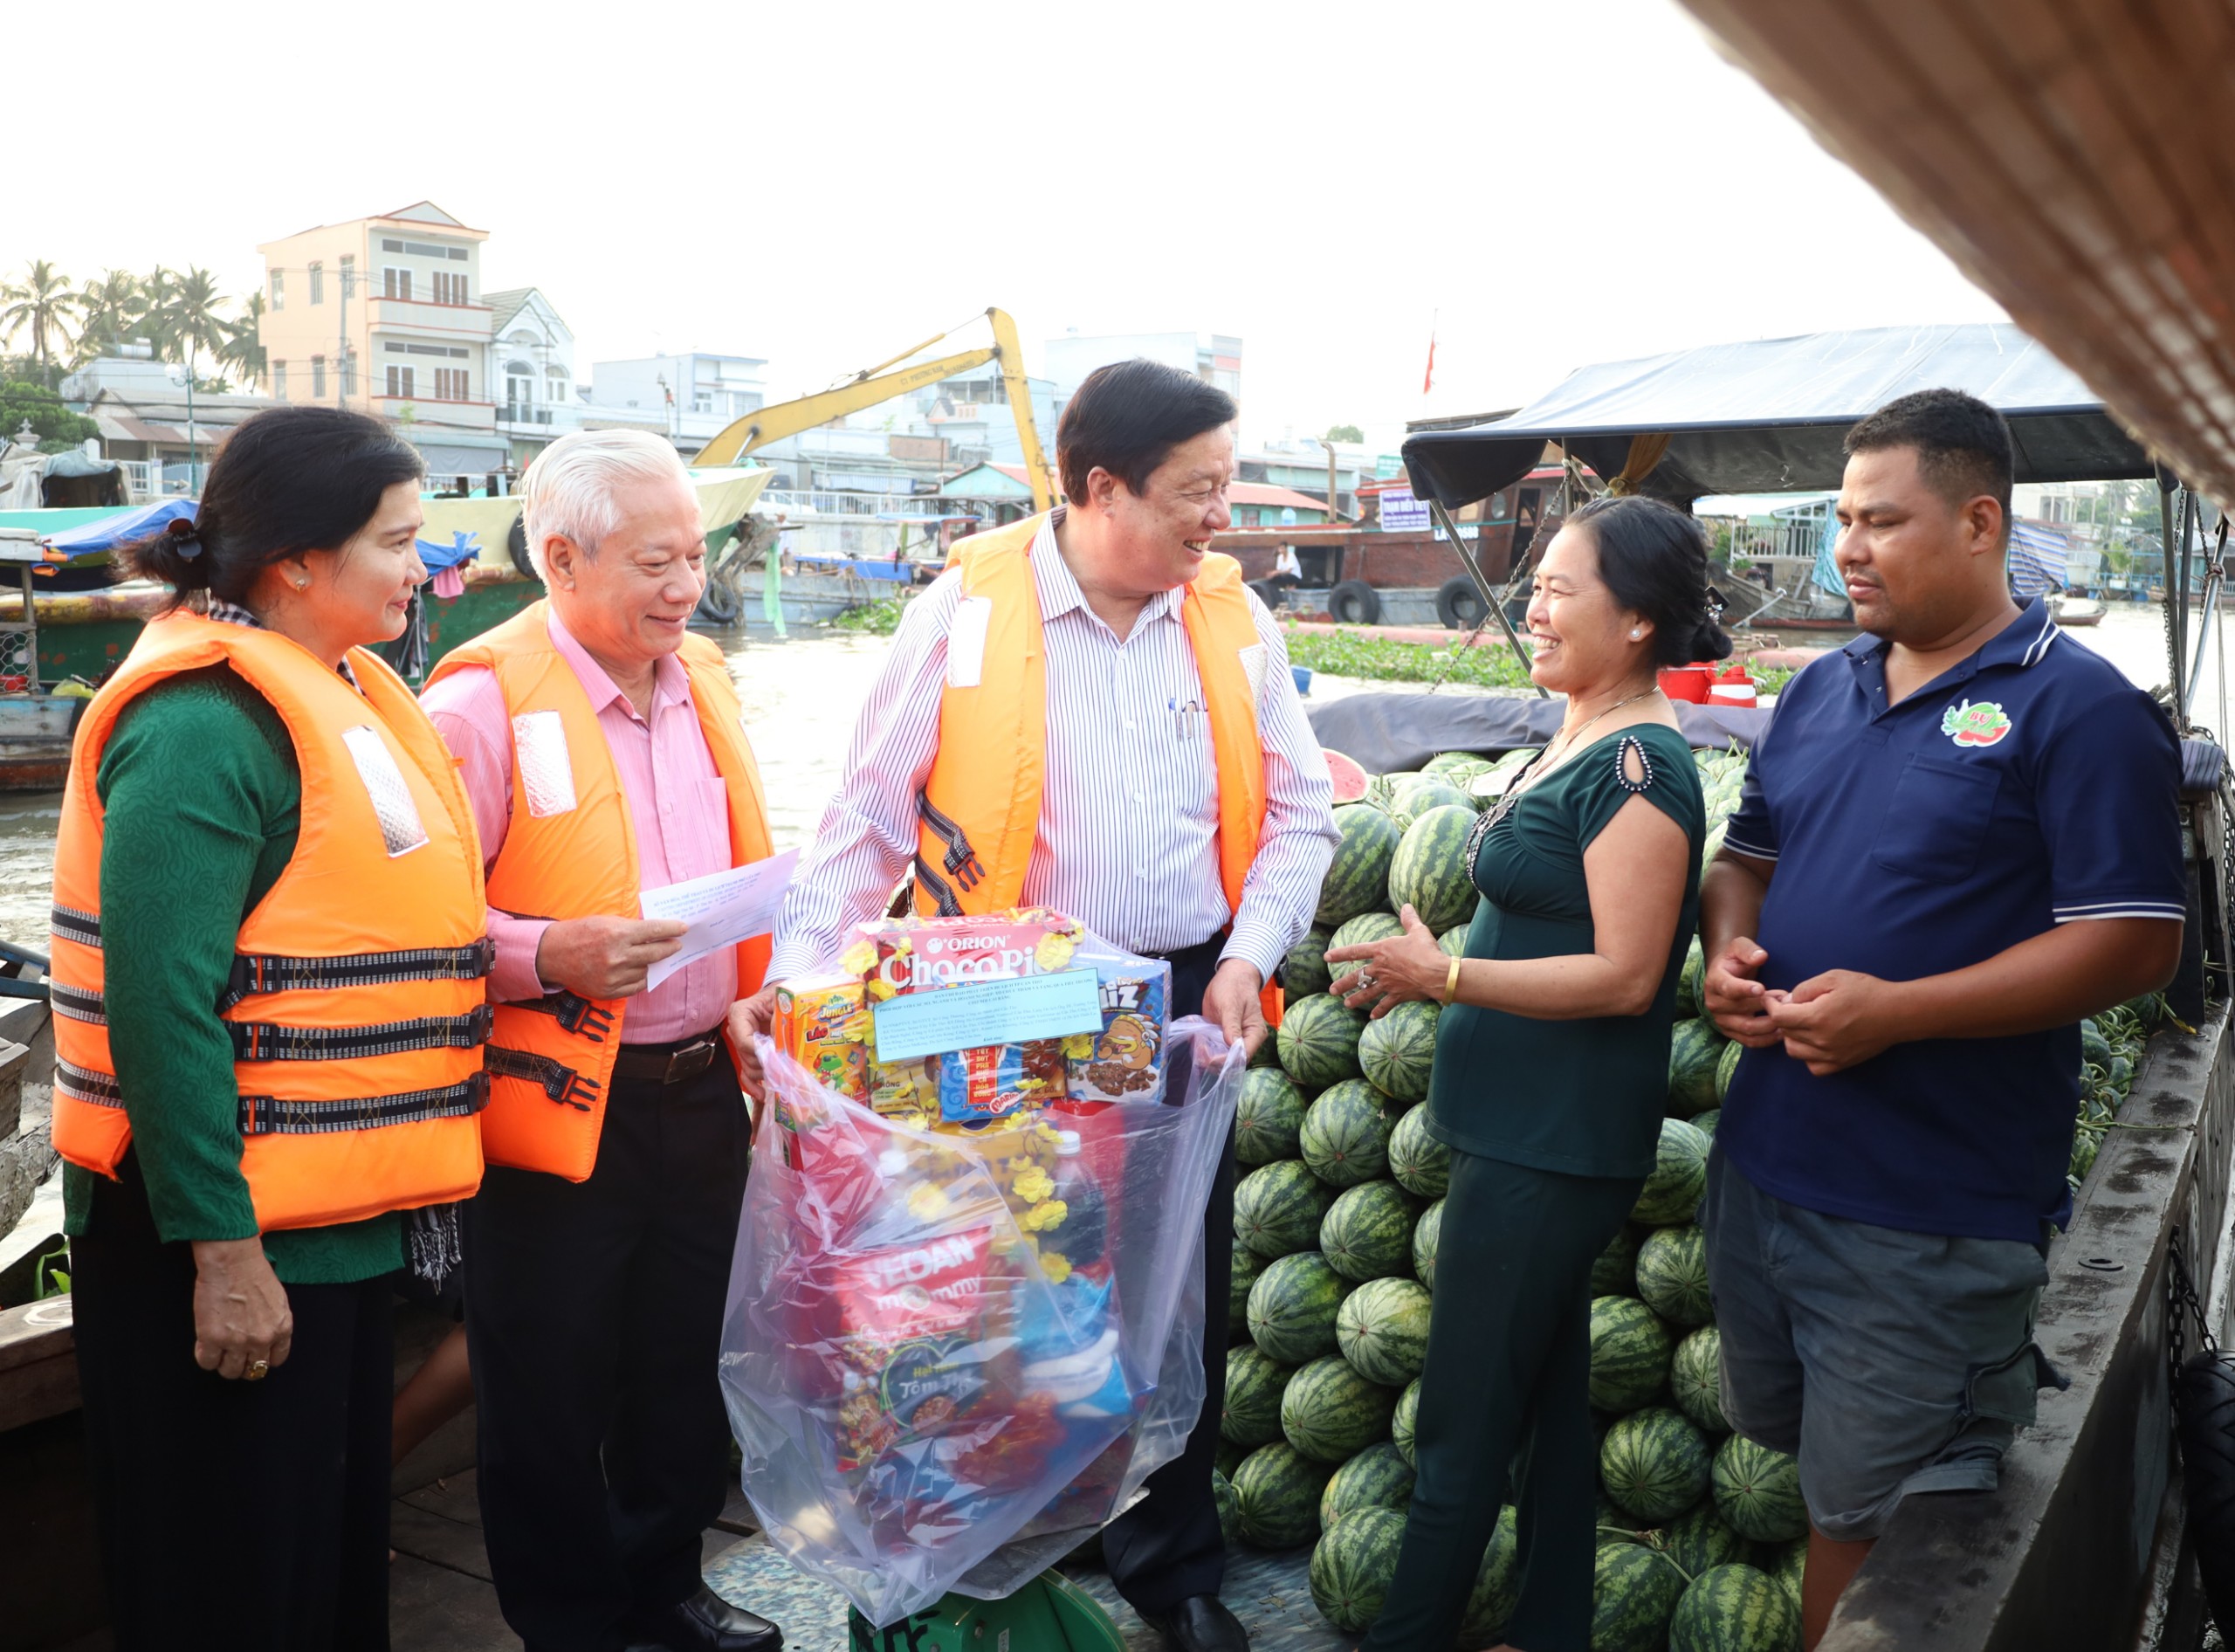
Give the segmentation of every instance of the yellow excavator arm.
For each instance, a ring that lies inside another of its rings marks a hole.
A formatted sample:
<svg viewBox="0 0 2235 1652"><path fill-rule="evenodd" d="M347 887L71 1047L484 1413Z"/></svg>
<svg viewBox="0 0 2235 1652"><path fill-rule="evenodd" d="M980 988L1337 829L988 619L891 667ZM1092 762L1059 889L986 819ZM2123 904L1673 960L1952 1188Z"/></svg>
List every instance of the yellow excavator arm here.
<svg viewBox="0 0 2235 1652"><path fill-rule="evenodd" d="M730 466L764 446L992 361L999 362L1010 410L1017 429L1035 511L1049 510L1055 499L1054 479L1036 430L1021 349L1013 320L998 307L986 311L994 336L994 344L884 371L947 337L939 334L827 391L754 410L729 425L709 442L691 462L698 467Z"/></svg>

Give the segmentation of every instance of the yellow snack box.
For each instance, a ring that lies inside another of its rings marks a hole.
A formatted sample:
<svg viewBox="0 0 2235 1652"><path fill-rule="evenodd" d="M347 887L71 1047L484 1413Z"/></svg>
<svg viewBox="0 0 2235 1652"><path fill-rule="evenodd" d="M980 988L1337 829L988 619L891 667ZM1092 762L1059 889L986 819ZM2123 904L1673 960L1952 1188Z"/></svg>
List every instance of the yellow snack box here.
<svg viewBox="0 0 2235 1652"><path fill-rule="evenodd" d="M829 1088L858 1102L869 1098L870 1023L863 981L860 976L848 974L778 984L772 1020L771 1038L786 1055L810 1070Z"/></svg>

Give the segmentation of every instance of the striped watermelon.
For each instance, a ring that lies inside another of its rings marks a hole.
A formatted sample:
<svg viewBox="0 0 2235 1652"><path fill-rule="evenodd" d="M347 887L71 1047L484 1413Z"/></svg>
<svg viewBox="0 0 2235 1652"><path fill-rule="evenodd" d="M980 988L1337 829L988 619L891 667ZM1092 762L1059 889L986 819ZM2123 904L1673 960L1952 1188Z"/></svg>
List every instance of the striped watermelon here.
<svg viewBox="0 0 2235 1652"><path fill-rule="evenodd" d="M1313 1550L1307 1570L1310 1596L1323 1616L1338 1629L1354 1634L1367 1628L1381 1613L1395 1572L1406 1523L1404 1515L1385 1509L1361 1509L1327 1527Z"/></svg>
<svg viewBox="0 0 2235 1652"><path fill-rule="evenodd" d="M1709 1292L1704 1234L1698 1226L1690 1224L1660 1229L1648 1235L1640 1247L1637 1263L1638 1295L1661 1317L1681 1327L1695 1327L1708 1325L1714 1317Z"/></svg>
<svg viewBox="0 0 2235 1652"><path fill-rule="evenodd" d="M1716 1072L1726 1041L1710 1021L1697 1017L1675 1022L1671 1032L1668 1114L1685 1119L1717 1105Z"/></svg>
<svg viewBox="0 0 2235 1652"><path fill-rule="evenodd" d="M1702 1434L1672 1408L1655 1406L1619 1418L1609 1427L1599 1453L1600 1475L1606 1492L1620 1507L1637 1518L1654 1525L1670 1520L1699 1503L1709 1492L1712 1460L1708 1442Z"/></svg>
<svg viewBox="0 0 2235 1652"><path fill-rule="evenodd" d="M1455 772L1463 770L1470 774L1487 771L1492 765L1492 761L1474 752L1452 750L1437 754L1423 763L1420 771L1422 775L1444 780L1447 783L1463 784L1451 778Z"/></svg>
<svg viewBox="0 0 2235 1652"><path fill-rule="evenodd" d="M1358 914L1338 927L1331 936L1328 945L1330 950L1372 944L1401 936L1405 932L1401 922L1393 912L1378 910ZM1358 966L1352 964L1330 966L1331 974L1338 974Z"/></svg>
<svg viewBox="0 0 2235 1652"><path fill-rule="evenodd" d="M1393 798L1393 812L1413 817L1416 821L1432 809L1445 806L1464 806L1473 814L1473 803L1461 789L1425 772L1421 776L1397 788Z"/></svg>
<svg viewBox="0 0 2235 1652"><path fill-rule="evenodd" d="M1235 1154L1238 1163L1255 1167L1297 1157L1300 1132L1308 1105L1303 1093L1280 1068L1249 1070L1242 1082L1234 1125Z"/></svg>
<svg viewBox="0 0 2235 1652"><path fill-rule="evenodd" d="M1645 1535L1635 1519L1620 1510L1601 1490L1594 1494L1594 1516L1598 1543L1601 1545L1611 1542L1633 1543L1641 1540Z"/></svg>
<svg viewBox="0 0 2235 1652"><path fill-rule="evenodd" d="M1235 1186L1234 1232L1237 1241L1269 1261L1309 1249L1316 1242L1319 1228L1334 1194L1300 1160L1288 1160L1254 1169Z"/></svg>
<svg viewBox="0 0 2235 1652"><path fill-rule="evenodd" d="M1369 1022L1360 1036L1358 1053L1364 1077L1383 1092L1401 1103L1417 1103L1427 1096L1441 1006L1428 1001L1413 1001L1399 1004L1384 1016Z"/></svg>
<svg viewBox="0 0 2235 1652"><path fill-rule="evenodd" d="M1675 1002L1675 1015L1679 1020L1699 1016L1703 1013L1703 995L1704 957L1702 939L1695 934L1691 941L1680 975Z"/></svg>
<svg viewBox="0 0 2235 1652"><path fill-rule="evenodd" d="M1349 1188L1337 1197L1321 1224L1318 1246L1331 1267L1344 1277L1357 1283L1402 1274L1418 1251L1413 1200L1391 1180L1377 1180Z"/></svg>
<svg viewBox="0 0 2235 1652"><path fill-rule="evenodd" d="M1221 1438L1244 1448L1255 1448L1281 1438L1280 1409L1282 1397L1294 1368L1275 1360L1254 1346L1246 1344L1228 1350L1225 1401L1220 1424Z"/></svg>
<svg viewBox="0 0 2235 1652"><path fill-rule="evenodd" d="M1808 1522L1793 1457L1733 1434L1722 1443L1712 1467L1715 1503L1724 1521L1742 1535L1758 1543L1785 1543L1805 1536Z"/></svg>
<svg viewBox="0 0 2235 1652"><path fill-rule="evenodd" d="M1312 1540L1318 1532L1317 1501L1333 1471L1330 1466L1303 1456L1283 1441L1253 1450L1238 1468L1233 1479L1240 1527L1245 1540L1258 1547L1275 1550L1293 1548Z"/></svg>
<svg viewBox="0 0 2235 1652"><path fill-rule="evenodd" d="M1330 1086L1310 1105L1300 1132L1299 1146L1303 1161L1320 1180L1335 1188L1345 1188L1384 1176L1387 1169L1387 1152L1393 1121L1384 1114L1381 1094L1362 1078L1350 1078Z"/></svg>
<svg viewBox="0 0 2235 1652"><path fill-rule="evenodd" d="M1221 1468L1214 1468L1212 1474L1212 1491L1220 1525L1222 1545L1230 1550L1241 1538L1238 1499L1227 1473Z"/></svg>
<svg viewBox="0 0 2235 1652"><path fill-rule="evenodd" d="M1694 1424L1710 1435L1728 1434L1731 1429L1721 1406L1720 1373L1720 1332L1710 1324L1694 1332L1680 1343L1673 1359L1670 1382L1674 1402Z"/></svg>
<svg viewBox="0 0 2235 1652"><path fill-rule="evenodd" d="M1392 1421L1392 1441L1408 1466L1414 1466L1413 1440L1421 1384L1416 1380L1406 1387L1400 1394Z"/></svg>
<svg viewBox="0 0 2235 1652"><path fill-rule="evenodd" d="M1332 786L1331 803L1338 806L1359 802L1366 795L1370 780L1362 766L1345 754L1323 747L1322 755L1328 767Z"/></svg>
<svg viewBox="0 0 2235 1652"><path fill-rule="evenodd" d="M1471 923L1461 923L1444 930L1438 937L1439 950L1448 957L1465 957L1468 939L1471 930Z"/></svg>
<svg viewBox="0 0 2235 1652"><path fill-rule="evenodd" d="M1470 918L1479 899L1463 858L1465 844L1475 822L1475 810L1463 803L1448 803L1431 808L1413 821L1395 853L1388 874L1387 898L1393 907L1413 906L1422 922L1438 933Z"/></svg>
<svg viewBox="0 0 2235 1652"><path fill-rule="evenodd" d="M1306 1364L1290 1379L1281 1401L1280 1426L1289 1443L1305 1456L1332 1464L1344 1463L1371 1444L1388 1437L1397 1397L1396 1390L1367 1379L1343 1359L1331 1354Z"/></svg>
<svg viewBox="0 0 2235 1652"><path fill-rule="evenodd" d="M1721 1108L1714 1108L1693 1116L1688 1122L1711 1141L1719 1125ZM1743 1046L1734 1044L1730 1047L1743 1050Z"/></svg>
<svg viewBox="0 0 2235 1652"><path fill-rule="evenodd" d="M1768 1569L1771 1576L1785 1590L1797 1606L1801 1603L1803 1583L1809 1539L1805 1536L1780 1545L1775 1545Z"/></svg>
<svg viewBox="0 0 2235 1652"><path fill-rule="evenodd" d="M1592 1265L1589 1289L1594 1298L1611 1295L1638 1296L1636 1263L1640 1243L1636 1232L1625 1223Z"/></svg>
<svg viewBox="0 0 2235 1652"><path fill-rule="evenodd" d="M1340 1517L1364 1508L1391 1509L1401 1514L1408 1508L1415 1474L1391 1441L1382 1441L1368 1446L1337 1470L1322 1497L1318 1511L1323 1530L1330 1530Z"/></svg>
<svg viewBox="0 0 2235 1652"><path fill-rule="evenodd" d="M1688 1584L1685 1577L1665 1555L1641 1545L1615 1543L1599 1546L1594 1559L1593 1611L1588 1645L1592 1652L1662 1652L1671 1619Z"/></svg>
<svg viewBox="0 0 2235 1652"><path fill-rule="evenodd" d="M1673 1613L1668 1629L1668 1652L1801 1652L1804 1627L1798 1605L1778 1580L1749 1565L1728 1563L1713 1566L1695 1576Z"/></svg>
<svg viewBox="0 0 2235 1652"><path fill-rule="evenodd" d="M1276 1360L1294 1366L1332 1353L1336 1347L1336 1318L1340 1304L1351 1289L1317 1251L1302 1251L1275 1260L1252 1288L1245 1313L1251 1339L1263 1353Z"/></svg>
<svg viewBox="0 0 2235 1652"><path fill-rule="evenodd" d="M1661 1123L1654 1170L1649 1174L1630 1217L1641 1225L1656 1227L1690 1222L1704 1192L1708 1138L1681 1119L1665 1118Z"/></svg>
<svg viewBox="0 0 2235 1652"><path fill-rule="evenodd" d="M1228 1325L1231 1336L1238 1339L1246 1336L1246 1311L1248 1293L1267 1265L1266 1260L1246 1245L1237 1242L1232 1248Z"/></svg>
<svg viewBox="0 0 2235 1652"><path fill-rule="evenodd" d="M1726 1099L1741 1059L1745 1053L1746 1046L1732 1041L1726 1043L1719 1058L1716 1077L1716 1093L1717 1107Z"/></svg>
<svg viewBox="0 0 2235 1652"><path fill-rule="evenodd" d="M1229 1483L1243 1460L1248 1454L1246 1449L1221 1438L1218 1443L1214 1464L1217 1472L1226 1476Z"/></svg>
<svg viewBox="0 0 2235 1652"><path fill-rule="evenodd" d="M1459 1643L1463 1648L1478 1648L1496 1642L1516 1605L1519 1587L1516 1511L1513 1504L1503 1505L1480 1566L1462 1616Z"/></svg>
<svg viewBox="0 0 2235 1652"><path fill-rule="evenodd" d="M1437 1200L1419 1217L1412 1236L1412 1259L1415 1276L1424 1286L1433 1292L1444 1201Z"/></svg>
<svg viewBox="0 0 2235 1652"><path fill-rule="evenodd" d="M1662 1535L1664 1549L1685 1572L1695 1578L1709 1568L1745 1559L1752 1545L1722 1520L1709 1497L1668 1525Z"/></svg>
<svg viewBox="0 0 2235 1652"><path fill-rule="evenodd" d="M1592 1304L1590 1396L1592 1406L1616 1413L1633 1411L1652 1401L1668 1376L1675 1341L1666 1325L1642 1302L1628 1297L1599 1297Z"/></svg>
<svg viewBox="0 0 2235 1652"><path fill-rule="evenodd" d="M1418 1106L1406 1112L1398 1122L1390 1139L1387 1154L1389 1172L1401 1187L1422 1199L1441 1199L1448 1190L1450 1150L1429 1132L1428 1107Z"/></svg>
<svg viewBox="0 0 2235 1652"><path fill-rule="evenodd" d="M1331 979L1331 973L1323 956L1332 938L1330 930L1314 926L1292 946L1285 956L1281 974L1283 990L1289 998L1296 1000L1326 992Z"/></svg>
<svg viewBox="0 0 2235 1652"><path fill-rule="evenodd" d="M1359 1285L1342 1300L1336 1319L1337 1343L1344 1357L1362 1375L1376 1382L1399 1387L1420 1376L1425 1361L1431 1317L1430 1292L1413 1280L1386 1277Z"/></svg>
<svg viewBox="0 0 2235 1652"><path fill-rule="evenodd" d="M1364 1011L1353 1010L1329 994L1322 994L1301 999L1287 1007L1276 1037L1280 1064L1304 1092L1315 1093L1358 1073L1357 1045L1366 1020Z"/></svg>
<svg viewBox="0 0 2235 1652"><path fill-rule="evenodd" d="M1314 923L1331 931L1358 914L1382 908L1386 901L1390 869L1403 836L1387 811L1367 802L1337 809L1333 815L1342 836L1322 884Z"/></svg>
<svg viewBox="0 0 2235 1652"><path fill-rule="evenodd" d="M1367 801L1385 808L1391 806L1395 792L1402 785L1420 777L1420 770L1394 771L1372 777L1368 784Z"/></svg>

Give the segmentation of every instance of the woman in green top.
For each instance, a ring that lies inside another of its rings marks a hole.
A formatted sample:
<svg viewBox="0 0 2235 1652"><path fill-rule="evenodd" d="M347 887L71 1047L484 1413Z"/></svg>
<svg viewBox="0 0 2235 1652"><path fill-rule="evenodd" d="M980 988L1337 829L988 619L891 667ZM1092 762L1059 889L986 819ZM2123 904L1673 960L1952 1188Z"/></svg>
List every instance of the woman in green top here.
<svg viewBox="0 0 2235 1652"><path fill-rule="evenodd" d="M72 1165L65 1178L86 1444L117 1647L386 1648L389 1414L393 1378L390 1276L407 1263L407 1218L394 1211L331 1227L261 1232L244 1176L234 1043L218 1013L245 915L265 898L296 851L304 799L296 749L276 709L224 663L151 685L123 709L94 776L103 811L100 915L109 1048L133 1138L113 1180ZM261 412L231 433L210 469L196 520L139 547L135 571L165 582L211 618L279 631L325 662L400 633L402 600L426 575L416 552L422 468L417 453L375 418L304 405Z"/></svg>
<svg viewBox="0 0 2235 1652"><path fill-rule="evenodd" d="M1467 1284L1436 1294L1415 1428L1416 1482L1390 1602L1367 1637L1372 1652L1448 1652L1517 1462L1522 1586L1506 1641L1526 1652L1585 1652L1592 1615L1595 1455L1587 1399L1591 1265L1621 1228L1656 1160L1679 973L1695 924L1704 802L1687 743L1656 684L1656 667L1728 654L1707 581L1704 537L1692 519L1654 500L1621 497L1594 501L1571 517L1537 570L1528 616L1535 681L1567 697L1562 729L1471 835L1466 853L1481 898L1462 959L1448 958L1408 906L1402 937L1329 953L1330 964L1359 964L1332 988L1378 1016L1411 999L1444 1002L1427 1108L1432 1132L1452 1150L1438 1261L1439 1277Z"/></svg>

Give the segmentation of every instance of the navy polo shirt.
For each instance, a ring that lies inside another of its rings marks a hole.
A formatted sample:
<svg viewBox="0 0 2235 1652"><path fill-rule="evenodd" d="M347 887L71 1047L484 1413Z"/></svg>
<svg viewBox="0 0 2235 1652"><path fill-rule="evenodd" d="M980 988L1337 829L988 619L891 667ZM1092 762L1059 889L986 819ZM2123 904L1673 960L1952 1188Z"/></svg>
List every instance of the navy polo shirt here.
<svg viewBox="0 0 2235 1652"><path fill-rule="evenodd" d="M1889 708L1884 681L1888 644L1868 636L1807 666L1784 690L1725 834L1730 850L1776 863L1756 937L1769 955L1760 978L1780 989L1836 967L1902 981L1950 972L1986 960L2060 923L2121 917L2183 919L2187 899L2178 813L2179 743L2165 714L2102 657L2062 635L2039 601L1968 660ZM2042 1222L2068 1219L2067 1161L2078 1103L2079 1030L2070 1027L2027 1036L1903 1043L1852 1069L1819 1078L1779 1049L1750 1051L1741 1059L1716 1134L1730 1160L1764 1191L1805 1208L1886 1227L1937 1235L2039 1242Z"/></svg>

